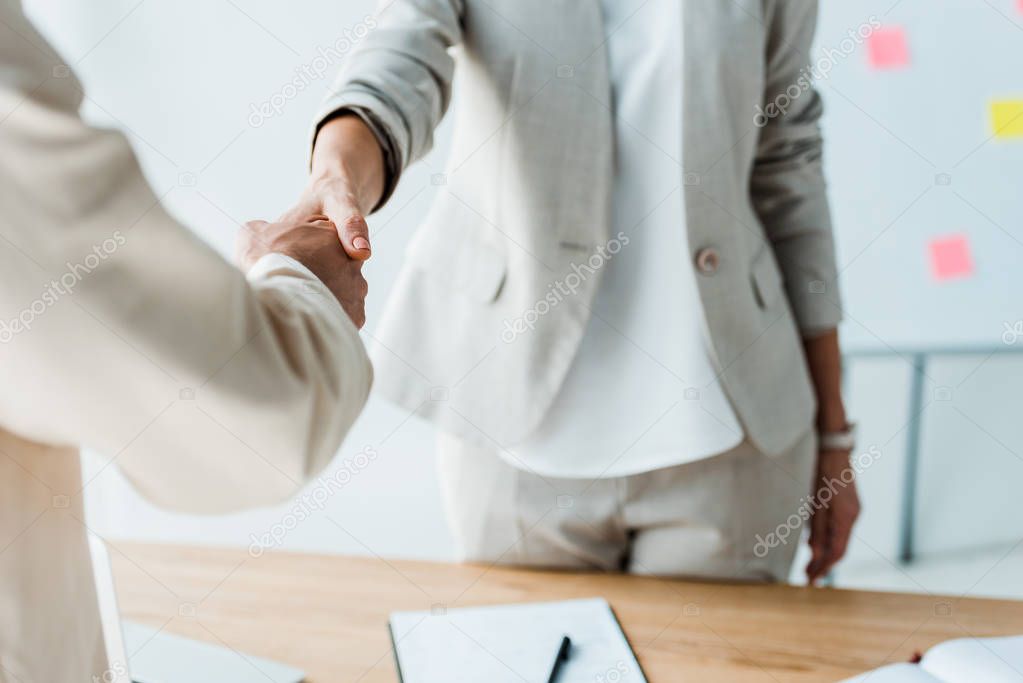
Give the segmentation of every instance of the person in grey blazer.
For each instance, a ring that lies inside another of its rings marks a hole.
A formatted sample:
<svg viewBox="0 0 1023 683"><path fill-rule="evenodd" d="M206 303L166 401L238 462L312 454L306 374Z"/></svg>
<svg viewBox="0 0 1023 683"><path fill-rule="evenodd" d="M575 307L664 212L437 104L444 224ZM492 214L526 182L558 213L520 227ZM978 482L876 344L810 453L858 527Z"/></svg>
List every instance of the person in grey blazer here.
<svg viewBox="0 0 1023 683"><path fill-rule="evenodd" d="M291 213L297 216L324 213L334 221L349 253L364 259L371 251L365 216L386 203L407 167L428 152L459 75L452 147L446 171L433 177L439 195L411 242L376 335L377 388L384 396L438 424L442 488L451 526L464 559L718 578L786 580L804 521L811 520L809 580L821 578L843 556L859 507L850 459L852 436L840 396L837 327L841 317L832 231L821 164L820 99L806 76L818 8L815 0L589 0L391 0L383 4L368 33L348 55L315 123L310 182Z"/></svg>

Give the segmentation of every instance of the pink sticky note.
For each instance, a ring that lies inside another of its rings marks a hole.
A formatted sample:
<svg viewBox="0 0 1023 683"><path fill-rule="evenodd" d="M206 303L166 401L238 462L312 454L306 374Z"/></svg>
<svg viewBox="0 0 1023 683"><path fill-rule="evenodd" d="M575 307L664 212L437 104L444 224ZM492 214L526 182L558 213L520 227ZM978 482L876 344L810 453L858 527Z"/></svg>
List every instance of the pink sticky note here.
<svg viewBox="0 0 1023 683"><path fill-rule="evenodd" d="M868 53L871 66L876 69L896 69L908 66L910 62L910 55L906 33L902 27L895 26L876 29L868 39Z"/></svg>
<svg viewBox="0 0 1023 683"><path fill-rule="evenodd" d="M973 274L974 268L968 239L965 235L959 234L932 239L929 246L932 274L935 279L939 281L967 277Z"/></svg>

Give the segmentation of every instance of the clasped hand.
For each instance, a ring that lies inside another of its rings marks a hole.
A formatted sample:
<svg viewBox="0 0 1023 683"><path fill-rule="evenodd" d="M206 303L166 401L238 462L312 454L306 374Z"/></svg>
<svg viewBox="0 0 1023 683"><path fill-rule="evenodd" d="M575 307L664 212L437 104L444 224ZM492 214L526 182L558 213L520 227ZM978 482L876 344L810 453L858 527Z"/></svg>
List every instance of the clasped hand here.
<svg viewBox="0 0 1023 683"><path fill-rule="evenodd" d="M297 208L274 223L258 220L246 223L237 240L237 259L240 266L246 270L266 254L279 253L293 258L305 266L325 284L357 327L361 328L365 322L365 300L369 287L361 272L363 263L370 255L367 226L364 220L347 221L341 227L322 214L301 214Z"/></svg>

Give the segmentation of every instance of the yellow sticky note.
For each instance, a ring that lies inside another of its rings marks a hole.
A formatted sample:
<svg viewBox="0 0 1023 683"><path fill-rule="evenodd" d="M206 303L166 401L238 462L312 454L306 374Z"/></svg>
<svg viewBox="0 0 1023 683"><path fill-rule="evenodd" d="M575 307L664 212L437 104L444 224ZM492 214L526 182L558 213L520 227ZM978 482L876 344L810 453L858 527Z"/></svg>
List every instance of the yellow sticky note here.
<svg viewBox="0 0 1023 683"><path fill-rule="evenodd" d="M991 108L992 123L996 137L1007 138L1023 137L1023 100L993 101Z"/></svg>

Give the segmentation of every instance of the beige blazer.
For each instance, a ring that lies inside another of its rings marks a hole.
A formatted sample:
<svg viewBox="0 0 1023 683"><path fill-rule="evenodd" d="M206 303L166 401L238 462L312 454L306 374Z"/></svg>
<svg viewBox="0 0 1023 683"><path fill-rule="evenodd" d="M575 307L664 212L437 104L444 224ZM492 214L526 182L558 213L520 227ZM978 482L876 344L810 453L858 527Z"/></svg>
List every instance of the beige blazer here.
<svg viewBox="0 0 1023 683"><path fill-rule="evenodd" d="M126 663L108 661L102 638L89 556L82 498L91 490L80 474L78 446L89 446L158 504L181 511L216 513L283 500L327 465L366 399L372 373L357 331L325 286L302 267L277 254L264 258L246 278L167 214L145 182L127 141L119 133L91 128L77 116L82 87L25 18L16 0L0 0L0 683L84 683L112 678Z"/></svg>
<svg viewBox="0 0 1023 683"><path fill-rule="evenodd" d="M432 177L441 192L411 243L376 337L375 363L378 389L410 410L419 411L451 432L504 446L514 445L538 426L558 391L590 318L590 306L601 279L601 252L609 243L609 189L612 177L611 97L600 3L592 0L385 0L375 26L346 59L318 120L348 107L375 124L394 164L395 176L430 149L432 133L444 114L457 75L454 139L447 170ZM818 9L816 0L689 0L685 3L684 148L677 179L684 185L690 253L677 256L695 261L700 293L723 384L751 440L765 453L782 453L811 425L814 403L800 336L832 328L840 321L832 231L821 168L820 99L804 76ZM769 118L759 110L787 91L792 96L785 115ZM664 306L672 306L672 292L664 292Z"/></svg>

